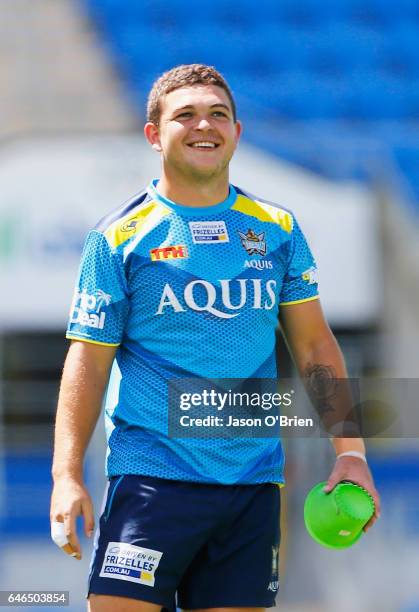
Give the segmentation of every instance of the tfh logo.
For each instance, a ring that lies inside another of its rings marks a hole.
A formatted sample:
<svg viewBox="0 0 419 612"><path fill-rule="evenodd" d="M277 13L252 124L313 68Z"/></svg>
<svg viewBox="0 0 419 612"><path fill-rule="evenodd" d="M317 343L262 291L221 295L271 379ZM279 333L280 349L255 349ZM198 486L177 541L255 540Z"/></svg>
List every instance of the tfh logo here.
<svg viewBox="0 0 419 612"><path fill-rule="evenodd" d="M160 247L150 250L150 256L152 261L157 261L173 259L179 259L188 258L188 253L186 245L177 245L175 246Z"/></svg>

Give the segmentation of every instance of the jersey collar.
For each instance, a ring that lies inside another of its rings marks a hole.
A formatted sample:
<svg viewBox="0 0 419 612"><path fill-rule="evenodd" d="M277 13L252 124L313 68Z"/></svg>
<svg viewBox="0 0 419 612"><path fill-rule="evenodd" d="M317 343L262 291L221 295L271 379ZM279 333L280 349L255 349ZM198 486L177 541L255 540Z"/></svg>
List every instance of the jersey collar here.
<svg viewBox="0 0 419 612"><path fill-rule="evenodd" d="M231 208L235 202L237 197L237 193L233 185L229 184L229 195L225 200L215 205L200 207L194 207L181 205L174 202L160 194L157 189L158 179L154 179L149 185L147 189L149 195L155 200L157 200L174 210L177 214L184 216L191 216L195 217L200 216L207 216L220 213Z"/></svg>

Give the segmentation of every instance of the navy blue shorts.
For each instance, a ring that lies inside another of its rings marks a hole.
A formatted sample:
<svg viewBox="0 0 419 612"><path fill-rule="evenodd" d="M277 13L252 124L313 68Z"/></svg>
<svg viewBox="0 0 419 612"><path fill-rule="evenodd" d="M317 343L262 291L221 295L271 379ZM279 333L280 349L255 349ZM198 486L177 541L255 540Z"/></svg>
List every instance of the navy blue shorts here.
<svg viewBox="0 0 419 612"><path fill-rule="evenodd" d="M110 479L105 505L96 537L89 581L89 593L128 597L154 603L173 611L176 605L184 609L223 607L273 607L278 587L278 565L280 498L279 487L274 484L242 485L214 485L174 481L134 475L126 475Z"/></svg>

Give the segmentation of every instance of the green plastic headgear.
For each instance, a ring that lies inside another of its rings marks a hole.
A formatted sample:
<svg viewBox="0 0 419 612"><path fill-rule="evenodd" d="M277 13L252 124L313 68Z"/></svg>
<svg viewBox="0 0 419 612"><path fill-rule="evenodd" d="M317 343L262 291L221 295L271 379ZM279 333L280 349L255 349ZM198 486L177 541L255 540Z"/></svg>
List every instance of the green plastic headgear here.
<svg viewBox="0 0 419 612"><path fill-rule="evenodd" d="M329 493L323 492L327 482L321 482L311 489L306 499L304 507L304 519L307 530L314 540L323 546L336 549L346 548L353 545L362 535L364 526L374 514L375 506L372 497L364 488L351 482L341 482Z"/></svg>

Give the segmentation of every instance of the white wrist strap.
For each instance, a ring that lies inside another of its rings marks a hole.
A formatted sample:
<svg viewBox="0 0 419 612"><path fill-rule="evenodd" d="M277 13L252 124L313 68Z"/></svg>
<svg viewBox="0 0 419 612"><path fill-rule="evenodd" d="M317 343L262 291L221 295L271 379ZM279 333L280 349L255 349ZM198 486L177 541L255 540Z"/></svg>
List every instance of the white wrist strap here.
<svg viewBox="0 0 419 612"><path fill-rule="evenodd" d="M346 451L337 455L336 459L338 459L345 456L355 457L360 459L367 463L366 455L361 452L357 451Z"/></svg>

